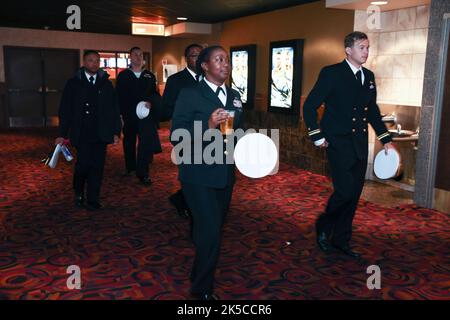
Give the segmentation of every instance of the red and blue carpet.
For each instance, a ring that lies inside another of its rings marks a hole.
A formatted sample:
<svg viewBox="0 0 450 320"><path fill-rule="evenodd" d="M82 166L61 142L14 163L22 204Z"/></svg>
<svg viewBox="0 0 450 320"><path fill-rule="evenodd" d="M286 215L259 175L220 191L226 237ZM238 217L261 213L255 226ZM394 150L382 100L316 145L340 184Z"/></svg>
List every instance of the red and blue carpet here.
<svg viewBox="0 0 450 320"><path fill-rule="evenodd" d="M0 299L189 299L189 282L188 277L194 254L193 246L188 235L188 221L178 216L168 201L168 197L179 188L176 168L171 162L167 130L162 132L164 152L156 156L152 170L152 187L138 185L136 178L123 176L122 146L109 147L102 193L103 211L91 212L74 208L71 184L73 165L62 160L56 169L45 167L39 162L50 150L54 135L37 130L11 130L0 133ZM354 261L337 253L323 254L315 245L314 221L324 208L331 190L327 178L290 166L282 165L277 175L255 181L239 175L223 236L222 251L216 275L216 294L227 299L450 299L450 217L446 214L410 205L386 208L361 200L354 224L353 246L364 255L365 261ZM381 268L381 290L369 290L366 285L368 266L373 264ZM65 284L69 276L66 271L71 264L81 267L81 290L69 290Z"/></svg>

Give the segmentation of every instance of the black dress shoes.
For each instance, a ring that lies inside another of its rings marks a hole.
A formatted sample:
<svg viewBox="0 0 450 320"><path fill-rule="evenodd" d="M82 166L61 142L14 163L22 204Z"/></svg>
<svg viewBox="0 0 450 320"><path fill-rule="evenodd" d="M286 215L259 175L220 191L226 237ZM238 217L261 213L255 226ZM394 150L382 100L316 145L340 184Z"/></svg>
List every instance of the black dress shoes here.
<svg viewBox="0 0 450 320"><path fill-rule="evenodd" d="M215 300L219 300L218 296L214 294L206 294L202 295L202 296L200 300L205 300L210 301Z"/></svg>
<svg viewBox="0 0 450 320"><path fill-rule="evenodd" d="M178 214L183 217L186 218L187 218L191 217L191 213L190 213L189 209L180 209L182 210L177 210Z"/></svg>
<svg viewBox="0 0 450 320"><path fill-rule="evenodd" d="M337 245L333 245L334 247L340 251L348 256L352 257L353 258L360 258L361 256L362 255L358 253L353 251L350 247L349 245L341 245L343 246Z"/></svg>
<svg viewBox="0 0 450 320"><path fill-rule="evenodd" d="M88 201L86 204L86 209L90 211L95 211L100 210L104 207L97 201Z"/></svg>
<svg viewBox="0 0 450 320"><path fill-rule="evenodd" d="M151 185L152 183L151 179L148 177L139 177L140 183L147 186Z"/></svg>
<svg viewBox="0 0 450 320"><path fill-rule="evenodd" d="M325 232L318 232L317 235L317 243L320 249L324 252L329 252L331 249L331 247L326 235Z"/></svg>
<svg viewBox="0 0 450 320"><path fill-rule="evenodd" d="M74 203L76 207L80 208L84 207L84 197L80 195L76 195L75 198Z"/></svg>

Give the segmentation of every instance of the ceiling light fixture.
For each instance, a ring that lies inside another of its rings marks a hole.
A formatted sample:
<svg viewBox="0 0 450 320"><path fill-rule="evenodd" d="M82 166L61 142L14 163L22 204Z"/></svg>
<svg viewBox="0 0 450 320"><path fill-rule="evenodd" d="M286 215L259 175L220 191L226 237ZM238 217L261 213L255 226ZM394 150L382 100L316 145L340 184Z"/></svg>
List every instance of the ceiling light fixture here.
<svg viewBox="0 0 450 320"><path fill-rule="evenodd" d="M177 17L177 20L184 21L188 20L188 18L184 17Z"/></svg>
<svg viewBox="0 0 450 320"><path fill-rule="evenodd" d="M160 36L164 36L164 32L165 28L164 25L160 24L156 24L138 23L132 23L132 34L135 35L139 35Z"/></svg>
<svg viewBox="0 0 450 320"><path fill-rule="evenodd" d="M370 3L373 5L383 5L388 4L388 1L374 1Z"/></svg>

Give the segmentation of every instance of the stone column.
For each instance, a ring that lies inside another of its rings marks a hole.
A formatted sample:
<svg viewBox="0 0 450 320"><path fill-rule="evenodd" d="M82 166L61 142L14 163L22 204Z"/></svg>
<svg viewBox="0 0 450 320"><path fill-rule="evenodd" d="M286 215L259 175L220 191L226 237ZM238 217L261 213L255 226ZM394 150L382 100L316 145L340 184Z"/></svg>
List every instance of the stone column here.
<svg viewBox="0 0 450 320"><path fill-rule="evenodd" d="M431 208L433 201L434 175L433 156L433 148L435 148L437 141L433 141L433 137L436 133L436 129L435 112L439 112L440 106L436 105L436 100L437 88L439 84L439 69L441 61L442 32L443 28L444 16L446 13L450 13L450 1L446 0L432 0L430 7L430 15L428 36L422 102L419 140L416 167L416 182L414 200L418 205Z"/></svg>

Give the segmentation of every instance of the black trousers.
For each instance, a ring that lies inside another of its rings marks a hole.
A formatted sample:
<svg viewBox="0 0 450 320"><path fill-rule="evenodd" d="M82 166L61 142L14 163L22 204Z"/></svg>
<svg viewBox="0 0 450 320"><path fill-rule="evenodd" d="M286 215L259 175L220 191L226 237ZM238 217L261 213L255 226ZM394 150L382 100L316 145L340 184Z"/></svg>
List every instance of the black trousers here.
<svg viewBox="0 0 450 320"><path fill-rule="evenodd" d="M337 137L328 139L329 145L327 152L333 183L334 191L329 200L325 211L318 219L316 225L318 232L324 232L330 238L333 244L341 246L348 244L351 239L352 233L352 223L360 196L364 185L367 166L367 158L359 158L354 146L354 142L351 137Z"/></svg>
<svg viewBox="0 0 450 320"><path fill-rule="evenodd" d="M136 171L136 175L139 177L149 177L149 165L153 160L153 155L151 139L147 134L142 134L143 130L139 130L139 124L135 123L125 122L123 128L123 146L126 170L131 171ZM138 137L137 152L136 156L136 141Z"/></svg>
<svg viewBox="0 0 450 320"><path fill-rule="evenodd" d="M213 290L214 276L220 252L220 248L222 235L222 227L232 198L233 185L227 187L222 189L218 189L197 185L182 183L182 190L191 211L193 219L193 239L196 250L195 258L191 273L191 280L192 284L191 291L192 294L211 294Z"/></svg>
<svg viewBox="0 0 450 320"><path fill-rule="evenodd" d="M87 187L86 194L88 202L98 202L99 198L103 175L106 154L107 144L98 142L100 143L82 143L76 147L77 157L73 178L73 186L76 194L84 196L85 192L85 186Z"/></svg>

